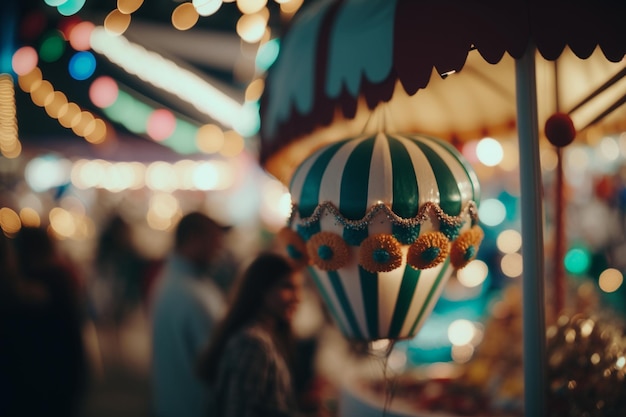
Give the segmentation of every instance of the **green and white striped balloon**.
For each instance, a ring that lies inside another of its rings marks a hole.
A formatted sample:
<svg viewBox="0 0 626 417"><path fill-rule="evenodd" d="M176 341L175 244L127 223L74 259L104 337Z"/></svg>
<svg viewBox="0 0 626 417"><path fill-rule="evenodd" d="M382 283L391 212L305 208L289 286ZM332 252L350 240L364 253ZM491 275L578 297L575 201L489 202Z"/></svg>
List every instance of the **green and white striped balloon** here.
<svg viewBox="0 0 626 417"><path fill-rule="evenodd" d="M348 254L340 268L321 268L313 261L309 269L323 298L340 329L346 337L357 340L396 339L414 337L432 310L452 272L449 258L432 268L417 269L407 264L407 253L410 244L425 233L444 230L451 240L476 223L476 208L480 191L476 176L470 165L452 145L439 139L417 134L401 135L379 133L375 135L342 140L318 150L298 167L290 183L293 209L289 225L306 242L322 232L340 237ZM359 247L367 236L392 235L400 242L401 262L392 271L372 272L359 263Z"/></svg>

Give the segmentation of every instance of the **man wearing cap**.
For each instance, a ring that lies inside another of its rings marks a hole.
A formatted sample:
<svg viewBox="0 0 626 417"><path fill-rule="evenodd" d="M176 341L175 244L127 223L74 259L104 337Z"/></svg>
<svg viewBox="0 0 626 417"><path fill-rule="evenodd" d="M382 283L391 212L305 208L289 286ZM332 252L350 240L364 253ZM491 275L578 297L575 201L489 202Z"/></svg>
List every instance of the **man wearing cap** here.
<svg viewBox="0 0 626 417"><path fill-rule="evenodd" d="M222 291L207 274L211 263L223 246L228 227L222 226L207 216L199 212L193 212L183 216L176 229L174 239L174 249L168 258L157 282L152 305L152 340L153 346L152 369L153 403L156 417L206 417L210 415L208 408L208 395L205 385L196 376L197 356L208 342L211 333L225 309L225 303Z"/></svg>

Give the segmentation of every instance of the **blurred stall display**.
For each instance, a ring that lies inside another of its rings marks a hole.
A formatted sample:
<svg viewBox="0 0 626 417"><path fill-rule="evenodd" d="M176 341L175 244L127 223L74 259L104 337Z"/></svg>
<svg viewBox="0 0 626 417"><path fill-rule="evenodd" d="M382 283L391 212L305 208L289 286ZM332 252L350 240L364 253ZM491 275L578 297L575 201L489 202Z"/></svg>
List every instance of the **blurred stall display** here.
<svg viewBox="0 0 626 417"><path fill-rule="evenodd" d="M341 397L346 400L341 416L349 417L349 410L360 409L363 416L378 415L384 408L386 391L392 386L393 392L386 413L391 416L487 416L514 417L523 415L521 292L518 285L509 287L491 303L481 342L477 344L475 354L468 362L452 364L435 363L409 368L403 372L390 375L388 379L360 379L345 387ZM589 280L571 289L572 308L547 328L547 336L549 396L549 417L567 416L615 417L622 416L626 411L624 372L626 364L626 328L623 318L600 306L601 296Z"/></svg>

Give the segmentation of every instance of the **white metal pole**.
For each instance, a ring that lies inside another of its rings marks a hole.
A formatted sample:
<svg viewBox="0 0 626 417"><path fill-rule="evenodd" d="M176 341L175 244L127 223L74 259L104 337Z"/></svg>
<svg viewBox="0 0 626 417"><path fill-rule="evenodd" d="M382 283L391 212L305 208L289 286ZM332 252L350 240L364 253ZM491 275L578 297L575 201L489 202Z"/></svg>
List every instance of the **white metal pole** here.
<svg viewBox="0 0 626 417"><path fill-rule="evenodd" d="M539 147L535 62L535 47L530 45L523 58L516 60L516 85L517 121L519 140L521 200L521 223L523 266L522 290L523 298L523 352L525 417L547 416L546 402L547 384L545 333L544 270L542 189Z"/></svg>

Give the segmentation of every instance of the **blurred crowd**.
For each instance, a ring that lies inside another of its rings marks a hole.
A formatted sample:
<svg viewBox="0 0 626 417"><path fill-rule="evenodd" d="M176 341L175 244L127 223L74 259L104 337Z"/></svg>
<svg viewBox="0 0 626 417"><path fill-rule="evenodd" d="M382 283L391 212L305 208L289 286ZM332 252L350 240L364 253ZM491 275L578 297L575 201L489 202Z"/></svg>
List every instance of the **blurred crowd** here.
<svg viewBox="0 0 626 417"><path fill-rule="evenodd" d="M59 255L54 241L43 228L21 228L13 240L0 235L0 416L30 416L43 415L77 417L88 382L88 368L82 334L84 316L81 296L83 284L75 269Z"/></svg>
<svg viewBox="0 0 626 417"><path fill-rule="evenodd" d="M60 248L60 241L45 227L23 227L14 235L0 234L0 416L41 416L86 417L85 402L98 380L111 366L103 355L104 333L111 339L107 349L122 350L121 333L132 316L139 314L148 340L142 354L148 357L146 378L150 397L145 415L150 417L231 415L270 416L328 416L332 413L322 405L319 380L314 369L319 330L329 323L322 305L290 262L273 251L271 245L248 254L246 260L233 256L226 238L232 229L217 223L203 213L195 212L183 217L171 237L171 251L159 259L149 259L142 255L131 236L132 226L116 215L102 226L88 268L80 267ZM304 303L304 320L295 316ZM221 339L214 343L213 337L216 332ZM226 402L216 403L218 398L227 398ZM247 380L254 384L238 383Z"/></svg>

